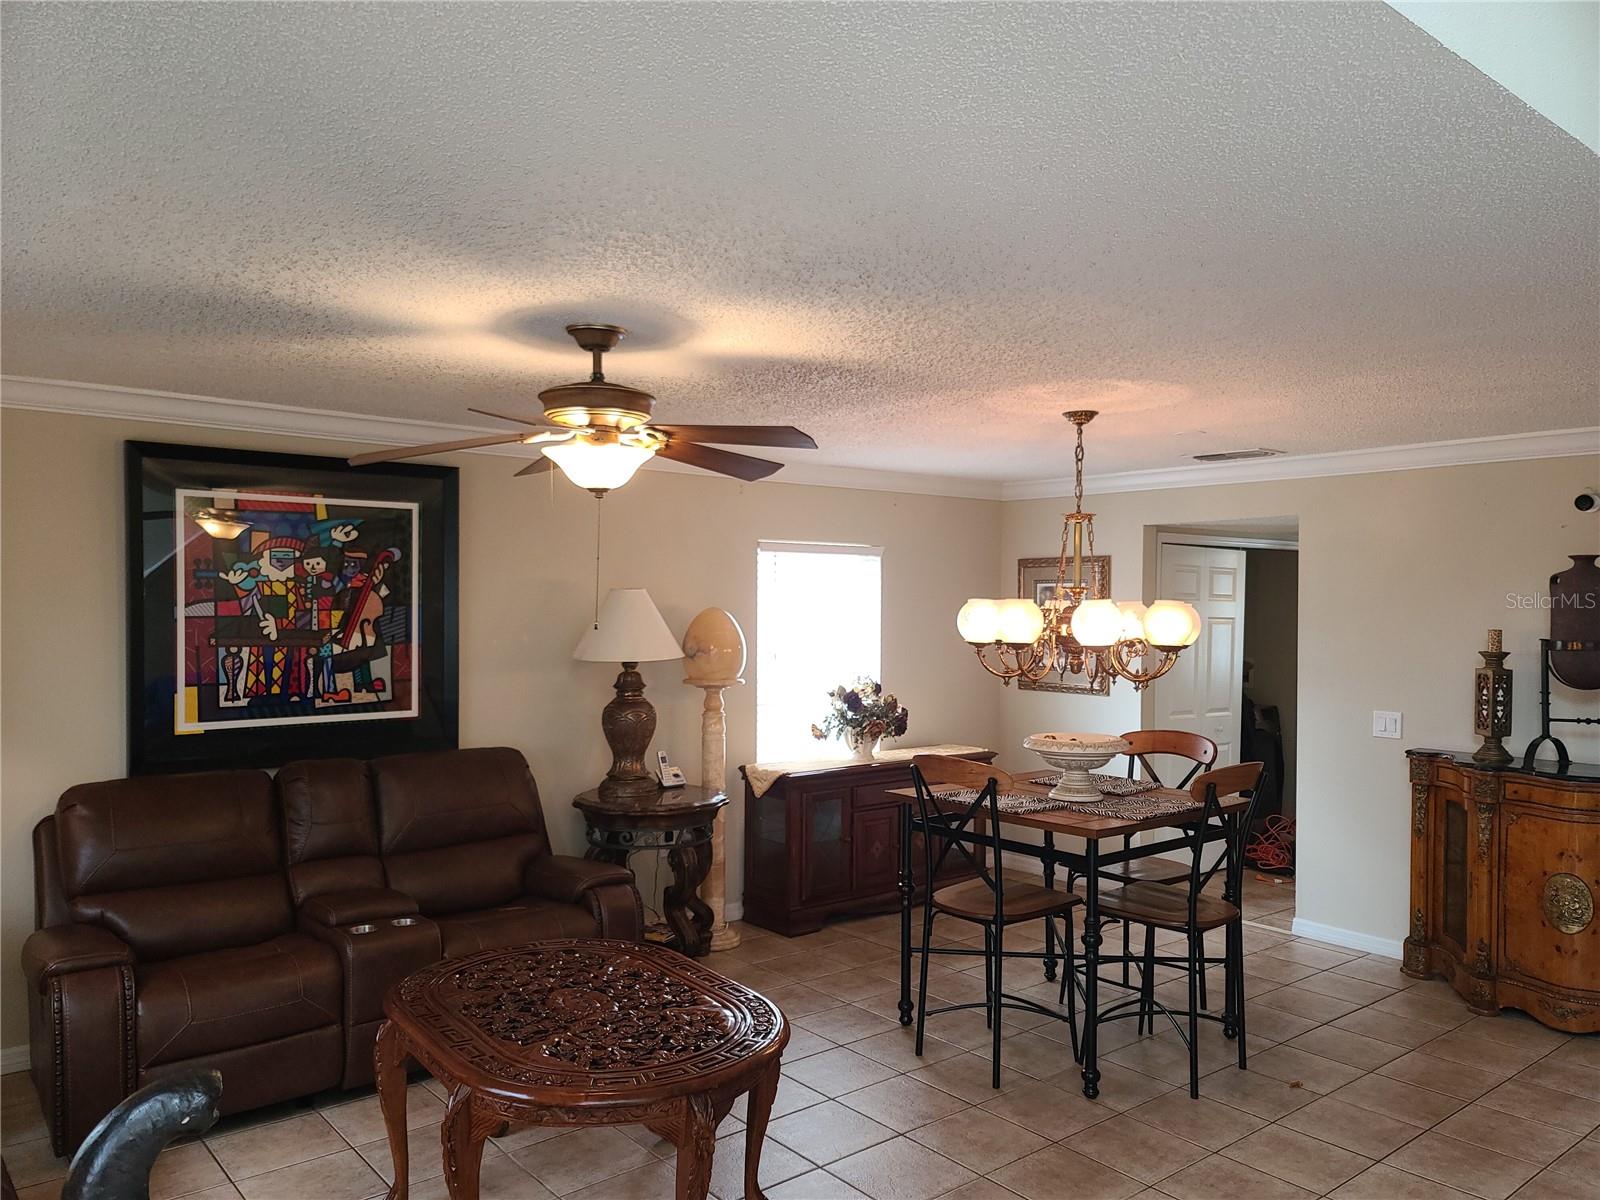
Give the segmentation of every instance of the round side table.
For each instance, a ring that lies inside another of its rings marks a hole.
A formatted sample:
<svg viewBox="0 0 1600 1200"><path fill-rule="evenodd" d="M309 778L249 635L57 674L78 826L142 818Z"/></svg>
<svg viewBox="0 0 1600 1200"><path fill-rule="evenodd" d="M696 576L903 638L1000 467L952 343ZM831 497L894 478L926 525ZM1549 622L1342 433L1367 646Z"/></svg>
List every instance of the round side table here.
<svg viewBox="0 0 1600 1200"><path fill-rule="evenodd" d="M701 787L687 786L663 790L647 798L602 799L596 789L579 794L572 802L586 820L587 857L626 866L631 855L639 851L667 851L674 881L663 892L663 913L673 934L673 948L696 958L708 953L713 913L698 892L711 867L711 846L717 812L728 802L724 791Z"/></svg>

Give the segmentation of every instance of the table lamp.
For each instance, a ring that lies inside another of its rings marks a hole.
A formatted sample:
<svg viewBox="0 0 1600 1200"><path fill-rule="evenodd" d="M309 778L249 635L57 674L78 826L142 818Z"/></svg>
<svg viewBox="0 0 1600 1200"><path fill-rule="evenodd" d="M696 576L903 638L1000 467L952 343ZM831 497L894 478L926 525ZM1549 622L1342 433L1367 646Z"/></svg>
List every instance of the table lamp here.
<svg viewBox="0 0 1600 1200"><path fill-rule="evenodd" d="M643 696L644 683L637 669L639 662L681 658L682 650L644 588L611 589L600 607L593 629L584 634L572 656L581 661L620 663L622 668L614 684L616 696L602 711L602 728L614 760L598 790L601 798L612 801L653 797L661 790L658 781L644 766L644 757L656 728L655 708Z"/></svg>

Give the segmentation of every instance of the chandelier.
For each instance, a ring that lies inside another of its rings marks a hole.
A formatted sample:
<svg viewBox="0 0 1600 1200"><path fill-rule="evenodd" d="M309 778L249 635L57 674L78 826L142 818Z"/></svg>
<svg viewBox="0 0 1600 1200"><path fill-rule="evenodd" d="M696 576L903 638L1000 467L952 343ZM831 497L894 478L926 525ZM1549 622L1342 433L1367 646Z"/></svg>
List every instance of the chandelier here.
<svg viewBox="0 0 1600 1200"><path fill-rule="evenodd" d="M1137 690L1170 671L1182 650L1197 641L1202 618L1189 603L1161 599L1148 606L1138 602L1086 597L1091 587L1085 582L1084 553L1094 554L1094 514L1083 512L1084 428L1098 413L1079 410L1062 414L1076 427L1074 511L1063 515L1062 541L1054 590L1042 607L1029 598L969 599L958 612L957 627L961 637L973 646L982 667L1008 685L1015 678L1038 683L1054 670L1064 681L1068 675L1083 675L1091 685L1104 677L1128 679Z"/></svg>

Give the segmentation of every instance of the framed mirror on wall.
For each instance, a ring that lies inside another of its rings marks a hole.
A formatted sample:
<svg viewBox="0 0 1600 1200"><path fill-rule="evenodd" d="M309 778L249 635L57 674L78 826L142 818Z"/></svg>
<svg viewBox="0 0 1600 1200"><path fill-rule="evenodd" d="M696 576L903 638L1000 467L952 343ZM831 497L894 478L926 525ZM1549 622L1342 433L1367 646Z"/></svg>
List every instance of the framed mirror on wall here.
<svg viewBox="0 0 1600 1200"><path fill-rule="evenodd" d="M1059 557L1022 558L1018 560L1018 596L1032 601L1042 607L1054 597L1059 564ZM1042 680L1034 683L1020 677L1016 683L1021 690L1100 696L1109 695L1111 679L1109 673L1103 674L1091 684L1083 675L1068 675L1063 678L1059 673L1053 672ZM1089 589L1086 599L1105 599L1111 597L1111 561L1109 555L1090 555L1083 558L1084 569L1089 573ZM1079 646L1068 631L1064 639L1068 649L1075 650ZM1074 605L1069 594L1066 617L1069 622Z"/></svg>
<svg viewBox="0 0 1600 1200"><path fill-rule="evenodd" d="M458 719L457 604L457 473L454 468L401 464L352 469L340 459L130 441L125 445L128 625L128 773L278 766L299 757L358 757L456 747Z"/></svg>

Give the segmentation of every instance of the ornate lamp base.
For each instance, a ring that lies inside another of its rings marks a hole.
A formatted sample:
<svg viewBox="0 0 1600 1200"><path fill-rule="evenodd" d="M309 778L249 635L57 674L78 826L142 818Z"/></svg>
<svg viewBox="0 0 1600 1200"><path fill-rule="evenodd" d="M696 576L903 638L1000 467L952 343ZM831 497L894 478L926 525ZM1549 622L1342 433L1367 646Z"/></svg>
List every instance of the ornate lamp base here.
<svg viewBox="0 0 1600 1200"><path fill-rule="evenodd" d="M649 701L643 697L644 683L635 662L624 662L614 685L616 696L602 711L602 728L614 760L598 790L601 798L608 800L648 798L660 793L660 784L644 765L644 758L656 728L656 713Z"/></svg>

